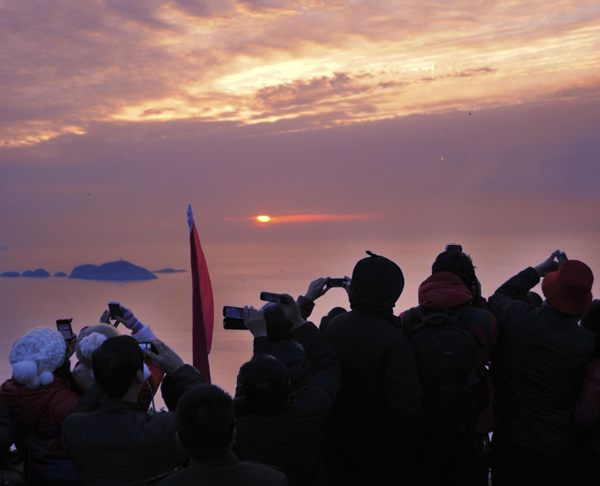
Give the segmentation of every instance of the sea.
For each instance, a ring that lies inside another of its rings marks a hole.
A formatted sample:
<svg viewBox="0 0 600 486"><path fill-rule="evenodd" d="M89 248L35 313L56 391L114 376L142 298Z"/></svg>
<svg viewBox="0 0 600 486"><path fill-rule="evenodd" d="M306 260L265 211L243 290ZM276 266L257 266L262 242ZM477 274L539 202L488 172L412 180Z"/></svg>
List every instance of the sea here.
<svg viewBox="0 0 600 486"><path fill-rule="evenodd" d="M445 242L434 238L397 241L371 241L366 240L343 245L322 243L317 247L306 240L282 245L274 242L222 245L205 245L204 250L212 280L215 308L215 328L210 359L212 382L233 394L238 370L252 356L252 337L248 331L224 330L222 324L222 309L224 305L242 306L246 305L261 306L260 291L286 292L295 296L305 293L311 280L324 276L338 277L349 276L356 261L365 256L364 250L369 249L389 257L402 267L406 281L405 289L395 309L397 313L417 304L417 286L430 275L432 262L444 246ZM116 301L131 309L142 322L151 326L157 336L175 350L186 362L191 363L191 274L185 265L189 257L189 248L182 246L180 264L187 272L157 275L157 280L131 282L108 282L60 278L0 278L0 378L3 382L12 375L8 357L13 343L31 328L39 326L55 327L55 319L72 318L75 334L83 327L97 323L109 301ZM497 235L468 237L461 241L465 250L473 257L485 297L489 296L504 281L524 268L541 262L560 244L570 258L577 258L591 266L597 279L600 263L600 248L597 244L597 234L581 234L561 238L558 242L543 235L534 235L518 240ZM350 307L344 289L334 288L317 301L312 318L316 323L334 306ZM158 249L156 255L145 255L147 268L157 268L150 262L160 254Z"/></svg>

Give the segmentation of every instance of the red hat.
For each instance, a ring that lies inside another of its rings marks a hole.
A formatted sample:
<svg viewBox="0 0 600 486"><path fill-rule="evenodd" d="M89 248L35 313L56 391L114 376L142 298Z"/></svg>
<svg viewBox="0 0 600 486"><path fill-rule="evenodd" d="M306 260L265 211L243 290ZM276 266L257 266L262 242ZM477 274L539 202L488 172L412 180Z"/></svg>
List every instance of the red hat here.
<svg viewBox="0 0 600 486"><path fill-rule="evenodd" d="M575 260L568 260L560 265L559 269L546 275L543 280L542 285L542 290L548 302L559 310L565 313L575 315L583 313L591 304L593 297L591 291L594 279L592 271L585 263Z"/></svg>

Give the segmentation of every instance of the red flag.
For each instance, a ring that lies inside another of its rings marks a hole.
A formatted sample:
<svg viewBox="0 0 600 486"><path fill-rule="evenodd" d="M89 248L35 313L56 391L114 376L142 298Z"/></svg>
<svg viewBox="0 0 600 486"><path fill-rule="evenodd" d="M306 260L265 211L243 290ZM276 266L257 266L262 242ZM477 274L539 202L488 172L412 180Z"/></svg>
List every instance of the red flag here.
<svg viewBox="0 0 600 486"><path fill-rule="evenodd" d="M211 283L207 266L194 221L191 205L188 206L188 221L190 232L191 267L192 281L192 305L193 309L192 328L192 346L193 364L203 375L207 383L211 383L210 369L208 355L211 349L214 323L214 303Z"/></svg>

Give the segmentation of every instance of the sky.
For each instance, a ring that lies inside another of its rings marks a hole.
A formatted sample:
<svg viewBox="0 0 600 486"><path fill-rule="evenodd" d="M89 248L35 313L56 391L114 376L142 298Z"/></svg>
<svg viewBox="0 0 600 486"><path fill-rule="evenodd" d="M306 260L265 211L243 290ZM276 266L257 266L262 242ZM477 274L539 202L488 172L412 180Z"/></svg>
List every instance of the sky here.
<svg viewBox="0 0 600 486"><path fill-rule="evenodd" d="M66 0L44 1L0 0L0 272L41 267L69 272L74 265L124 258L152 269L188 264L186 209L191 202L207 258L223 275L235 272L235 264L252 265L256 248L294 248L282 256L298 267L323 247L335 258L337 244L362 248L347 259L358 259L369 242L383 249L402 241L414 244L437 237L441 244L473 237L549 240L544 256L560 244L560 237L583 238L589 248L599 237L600 119L600 4L596 1L502 1L458 0L453 2L329 0ZM258 214L274 217L270 223L256 222Z"/></svg>

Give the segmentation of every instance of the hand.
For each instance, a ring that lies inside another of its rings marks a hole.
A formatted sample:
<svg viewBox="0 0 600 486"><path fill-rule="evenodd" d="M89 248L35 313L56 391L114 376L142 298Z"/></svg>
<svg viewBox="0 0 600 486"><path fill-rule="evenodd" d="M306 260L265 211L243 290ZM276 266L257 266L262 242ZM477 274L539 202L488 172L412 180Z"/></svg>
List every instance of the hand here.
<svg viewBox="0 0 600 486"><path fill-rule="evenodd" d="M323 278L318 278L310 283L307 291L304 297L313 302L317 299L325 294L330 288L326 285L329 281L330 277Z"/></svg>
<svg viewBox="0 0 600 486"><path fill-rule="evenodd" d="M556 249L550 256L550 257L541 263L534 267L540 278L545 277L549 273L558 269L559 265L555 259L561 251Z"/></svg>
<svg viewBox="0 0 600 486"><path fill-rule="evenodd" d="M258 337L267 337L267 326L266 321L264 317L264 311L260 309L255 309L251 306L244 306L244 322L246 326L255 338Z"/></svg>
<svg viewBox="0 0 600 486"><path fill-rule="evenodd" d="M287 294L281 294L286 300L286 302L277 304L282 310L287 319L292 323L295 330L307 322L302 318L299 307L296 302L291 295Z"/></svg>
<svg viewBox="0 0 600 486"><path fill-rule="evenodd" d="M105 310L98 321L102 324L111 324L110 321L110 312L109 310Z"/></svg>
<svg viewBox="0 0 600 486"><path fill-rule="evenodd" d="M77 341L77 336L73 333L73 338L69 341L65 344L67 344L66 351L66 358L68 361L75 352L75 349Z"/></svg>
<svg viewBox="0 0 600 486"><path fill-rule="evenodd" d="M152 359L154 365L168 374L173 374L186 364L177 353L160 340L156 339L151 341L159 353L157 354L149 350L143 350L143 353L148 357Z"/></svg>
<svg viewBox="0 0 600 486"><path fill-rule="evenodd" d="M346 276L344 276L343 283L343 287L346 291L348 295L349 295L351 283L352 281L350 277Z"/></svg>

